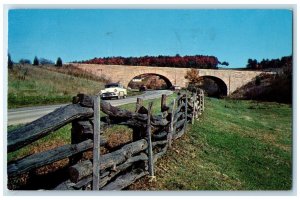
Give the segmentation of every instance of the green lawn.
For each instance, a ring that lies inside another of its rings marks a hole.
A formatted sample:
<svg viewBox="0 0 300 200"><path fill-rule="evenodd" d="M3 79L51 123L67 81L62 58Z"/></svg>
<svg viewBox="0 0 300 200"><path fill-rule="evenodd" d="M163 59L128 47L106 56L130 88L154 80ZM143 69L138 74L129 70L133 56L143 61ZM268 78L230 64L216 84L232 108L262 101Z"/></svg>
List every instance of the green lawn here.
<svg viewBox="0 0 300 200"><path fill-rule="evenodd" d="M188 132L184 137L176 141L172 149L168 151L167 155L159 161L156 167L157 182L151 184L144 180L138 182L130 189L144 189L151 188L157 190L290 190L292 186L292 109L289 105L274 103L259 103L248 101L226 100L222 100L206 98L206 110L199 120L192 127L190 124Z"/></svg>

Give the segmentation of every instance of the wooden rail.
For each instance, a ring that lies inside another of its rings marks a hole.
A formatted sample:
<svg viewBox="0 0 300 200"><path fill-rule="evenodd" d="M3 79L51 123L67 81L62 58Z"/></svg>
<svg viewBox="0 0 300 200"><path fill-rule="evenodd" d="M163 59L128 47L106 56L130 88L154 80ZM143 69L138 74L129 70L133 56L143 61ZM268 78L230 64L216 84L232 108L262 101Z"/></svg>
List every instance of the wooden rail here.
<svg viewBox="0 0 300 200"><path fill-rule="evenodd" d="M149 104L147 109L143 104L142 99L137 99L136 110L133 112L112 106L104 100L100 102L100 110L108 116L100 118L99 113L99 98L80 94L73 98L73 104L60 108L49 114L23 127L8 133L8 153L17 150L49 134L68 123L72 123L71 143L49 150L31 155L16 161L8 163L7 170L9 178L18 176L22 174L63 159L69 158L69 178L52 189L61 190L120 190L125 188L143 176L148 175L153 179L155 178L155 172L154 167L159 158L163 156L172 145L172 141L182 136L186 131L188 122L194 123L202 113L204 109L204 92L198 89L194 94L187 93L180 94L168 105L166 104L167 96L163 95L161 101L161 113L158 115L153 115L151 110L152 103ZM115 125L125 125L133 129L133 141L100 156L99 148L107 146L107 139L100 135L106 127ZM93 160L84 160L83 153L93 149Z"/></svg>

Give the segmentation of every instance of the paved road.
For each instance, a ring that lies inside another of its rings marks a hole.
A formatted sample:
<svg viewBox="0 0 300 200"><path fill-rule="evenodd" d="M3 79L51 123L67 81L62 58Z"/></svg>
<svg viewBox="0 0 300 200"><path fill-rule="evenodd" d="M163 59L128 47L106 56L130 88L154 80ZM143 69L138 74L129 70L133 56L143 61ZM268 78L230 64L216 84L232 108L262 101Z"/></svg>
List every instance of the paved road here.
<svg viewBox="0 0 300 200"><path fill-rule="evenodd" d="M8 110L8 125L13 125L27 123L35 120L51 112L60 107L67 105L68 104L61 104L59 105L40 106L32 107L20 108L16 109L12 109ZM111 105L116 106L132 103L136 102L137 97L141 98L145 100L159 98L163 94L171 95L174 92L167 90L158 90L156 91L147 91L143 94L125 98L127 99L111 100L107 100Z"/></svg>

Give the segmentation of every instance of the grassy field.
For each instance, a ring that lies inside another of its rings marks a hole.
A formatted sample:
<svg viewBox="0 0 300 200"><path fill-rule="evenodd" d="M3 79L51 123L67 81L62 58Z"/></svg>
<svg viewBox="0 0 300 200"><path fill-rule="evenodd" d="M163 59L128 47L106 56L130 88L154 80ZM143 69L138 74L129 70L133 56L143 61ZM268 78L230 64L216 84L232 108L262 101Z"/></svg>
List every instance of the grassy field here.
<svg viewBox="0 0 300 200"><path fill-rule="evenodd" d="M165 157L159 161L156 167L157 182L151 184L146 180L141 180L131 187L131 189L178 190L289 190L292 186L292 109L289 105L274 103L259 103L248 101L226 100L222 100L206 98L206 109L200 120L196 122L192 127L190 124L188 132L184 137L176 141Z"/></svg>
<svg viewBox="0 0 300 200"><path fill-rule="evenodd" d="M290 105L274 103L262 103L249 101L206 98L205 112L193 126L189 124L188 133L174 142L172 147L163 158L159 160L155 168L157 181L149 183L147 178L142 178L128 189L147 190L266 190L289 190L292 186L292 109ZM68 125L43 139L18 151L8 154L8 160L15 159L42 150L44 150L70 142L70 132L71 126ZM123 126L110 129L110 133L119 133L130 132L129 129ZM159 113L160 100L154 100L154 113ZM130 110L134 110L135 104L121 106ZM144 101L144 105L147 105L148 101ZM168 98L169 103L172 98Z"/></svg>
<svg viewBox="0 0 300 200"><path fill-rule="evenodd" d="M30 66L24 66L20 67L16 67L12 70L8 70L8 108L12 108L38 105L42 105L71 102L73 96L75 96L79 93L91 94L95 94L99 92L105 85L101 82L72 76L52 71L47 70L42 68Z"/></svg>

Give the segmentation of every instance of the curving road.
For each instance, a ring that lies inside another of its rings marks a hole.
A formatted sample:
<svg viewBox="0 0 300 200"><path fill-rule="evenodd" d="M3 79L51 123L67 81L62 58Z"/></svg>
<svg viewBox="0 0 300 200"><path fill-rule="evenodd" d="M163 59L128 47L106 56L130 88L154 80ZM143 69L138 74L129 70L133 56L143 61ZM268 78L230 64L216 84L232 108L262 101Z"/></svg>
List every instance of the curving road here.
<svg viewBox="0 0 300 200"><path fill-rule="evenodd" d="M68 104L61 104L59 105L52 105L44 106L28 107L24 108L12 109L8 110L8 125L12 125L28 123L37 119L51 112L60 107L67 105ZM129 97L125 99L113 100L107 100L111 105L116 106L118 106L130 103L135 103L137 98L141 98L145 100L153 99L161 97L162 94L171 95L173 92L169 90L158 90L154 91L147 91L144 93L140 95Z"/></svg>

